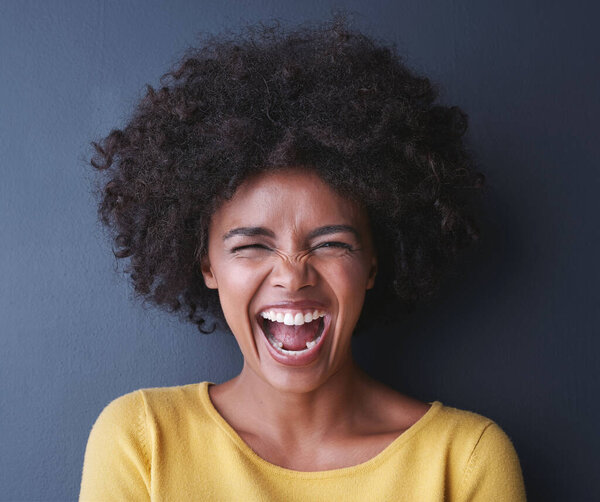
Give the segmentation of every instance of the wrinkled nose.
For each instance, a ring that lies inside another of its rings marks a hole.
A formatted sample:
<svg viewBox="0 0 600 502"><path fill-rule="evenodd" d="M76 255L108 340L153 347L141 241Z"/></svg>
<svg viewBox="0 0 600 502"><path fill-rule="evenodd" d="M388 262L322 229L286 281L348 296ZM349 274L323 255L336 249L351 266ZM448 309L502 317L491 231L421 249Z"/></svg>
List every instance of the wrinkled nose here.
<svg viewBox="0 0 600 502"><path fill-rule="evenodd" d="M312 266L305 259L287 258L280 258L271 273L271 282L273 286L285 288L290 291L296 291L308 286L314 286L316 282L316 272Z"/></svg>

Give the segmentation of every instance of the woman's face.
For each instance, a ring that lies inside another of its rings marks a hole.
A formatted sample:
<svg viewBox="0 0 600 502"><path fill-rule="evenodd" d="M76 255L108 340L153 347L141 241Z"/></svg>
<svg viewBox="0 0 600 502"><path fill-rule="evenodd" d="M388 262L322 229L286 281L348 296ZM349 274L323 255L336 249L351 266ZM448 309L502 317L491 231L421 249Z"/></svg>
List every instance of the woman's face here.
<svg viewBox="0 0 600 502"><path fill-rule="evenodd" d="M300 168L290 168L256 176L243 183L232 199L223 204L213 215L209 229L208 255L202 259L202 271L207 287L217 289L226 320L236 338L244 357L244 371L251 371L278 389L292 391L309 391L318 387L351 359L350 339L363 305L366 290L373 286L376 269L376 260L366 212L355 203L337 194L313 171Z"/></svg>

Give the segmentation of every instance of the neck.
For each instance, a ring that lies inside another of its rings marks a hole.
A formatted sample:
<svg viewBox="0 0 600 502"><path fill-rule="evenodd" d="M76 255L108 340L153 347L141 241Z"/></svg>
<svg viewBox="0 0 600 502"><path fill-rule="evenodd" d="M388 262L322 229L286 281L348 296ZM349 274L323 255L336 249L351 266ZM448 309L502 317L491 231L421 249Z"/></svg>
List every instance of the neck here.
<svg viewBox="0 0 600 502"><path fill-rule="evenodd" d="M269 436L275 441L296 442L306 441L307 438L317 439L327 434L330 439L332 431L342 435L351 430L354 419L360 411L360 395L368 378L350 358L343 366L315 389L304 392L292 392L276 388L256 374L252 369L245 365L239 376L223 385L222 395L228 394L227 399L229 403L236 402L237 415L245 417L243 428L252 434L256 431Z"/></svg>

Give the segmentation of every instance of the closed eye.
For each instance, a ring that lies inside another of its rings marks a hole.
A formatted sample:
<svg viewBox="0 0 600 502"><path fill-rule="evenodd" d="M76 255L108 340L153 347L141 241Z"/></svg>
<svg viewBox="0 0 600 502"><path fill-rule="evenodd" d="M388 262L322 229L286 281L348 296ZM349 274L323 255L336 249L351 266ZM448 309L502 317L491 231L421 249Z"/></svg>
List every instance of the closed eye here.
<svg viewBox="0 0 600 502"><path fill-rule="evenodd" d="M330 249L349 250L353 250L353 247L349 244L344 242L334 241L329 241L317 245L310 249L313 251L320 249ZM267 251L271 251L271 248L265 245L261 244L246 244L248 245L237 246L231 249L230 253L235 253L247 250Z"/></svg>
<svg viewBox="0 0 600 502"><path fill-rule="evenodd" d="M352 246L350 244L342 242L336 241L329 241L318 245L313 248L314 249L325 248L340 248L345 249L352 250Z"/></svg>
<svg viewBox="0 0 600 502"><path fill-rule="evenodd" d="M256 249L265 250L269 250L271 249L266 246L261 244L247 244L249 245L238 246L231 249L232 254L233 253L247 249Z"/></svg>

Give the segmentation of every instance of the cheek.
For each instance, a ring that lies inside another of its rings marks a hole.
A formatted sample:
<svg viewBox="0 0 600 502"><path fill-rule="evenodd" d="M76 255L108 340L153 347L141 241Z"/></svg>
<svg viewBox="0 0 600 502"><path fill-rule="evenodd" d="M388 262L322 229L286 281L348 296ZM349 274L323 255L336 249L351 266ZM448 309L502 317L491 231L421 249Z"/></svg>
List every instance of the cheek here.
<svg viewBox="0 0 600 502"><path fill-rule="evenodd" d="M323 276L327 278L329 286L342 304L340 307L346 309L361 308L368 278L368 274L365 269L362 263L356 260L347 261L341 260L334 263L330 263L322 269Z"/></svg>
<svg viewBox="0 0 600 502"><path fill-rule="evenodd" d="M217 274L219 298L228 323L238 322L241 318L245 318L248 308L263 280L266 274L265 267L259 264L246 262L242 263L229 262L224 264L219 268L225 273L221 274Z"/></svg>
<svg viewBox="0 0 600 502"><path fill-rule="evenodd" d="M262 276L261 267L255 266L232 264L234 265L227 265L226 283L225 286L230 290L235 293L236 291L243 295L247 289L251 288L253 284L260 282Z"/></svg>

